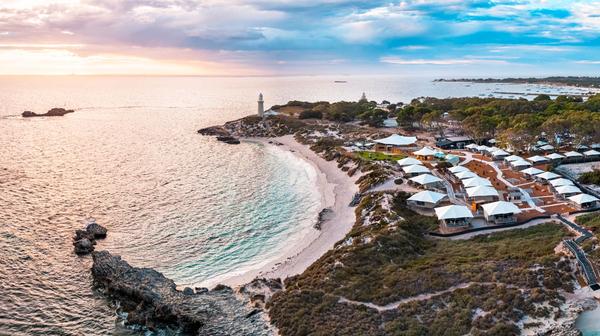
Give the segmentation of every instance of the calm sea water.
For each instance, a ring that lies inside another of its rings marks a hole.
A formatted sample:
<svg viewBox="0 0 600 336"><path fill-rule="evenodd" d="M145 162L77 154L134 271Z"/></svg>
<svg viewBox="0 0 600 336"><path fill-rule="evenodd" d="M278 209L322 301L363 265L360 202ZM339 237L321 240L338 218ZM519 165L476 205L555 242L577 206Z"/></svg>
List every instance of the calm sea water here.
<svg viewBox="0 0 600 336"><path fill-rule="evenodd" d="M292 239L301 239L303 230L310 229L320 208L320 197L315 187L316 173L310 165L278 149L250 143L229 146L195 133L197 129L255 113L258 92L264 92L267 106L294 100L357 100L364 91L369 99L407 102L417 96L486 96L494 92L560 90L535 86L450 83L432 83L430 79L379 77L211 78L125 77L0 77L0 335L123 335L133 333L115 323L114 310L102 296L92 292L89 257L76 257L72 252L71 239L73 231L92 218L109 229L109 236L96 247L118 254L135 266L153 267L171 277L181 286L213 283L222 277L257 267L277 254L279 249ZM52 107L75 108L77 112L61 118L23 119L17 116L24 110L43 112ZM339 78L348 83L334 83Z"/></svg>

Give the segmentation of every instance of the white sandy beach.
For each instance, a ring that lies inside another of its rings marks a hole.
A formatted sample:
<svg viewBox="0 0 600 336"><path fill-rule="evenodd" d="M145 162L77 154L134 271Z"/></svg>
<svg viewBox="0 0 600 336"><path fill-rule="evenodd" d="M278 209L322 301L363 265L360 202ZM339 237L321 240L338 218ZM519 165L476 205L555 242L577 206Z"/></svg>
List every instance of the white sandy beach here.
<svg viewBox="0 0 600 336"><path fill-rule="evenodd" d="M344 172L339 169L335 161L327 161L312 151L308 146L301 144L290 135L281 137L265 139L248 139L270 146L277 146L268 142L276 142L281 144L278 148L292 152L298 157L310 163L317 171L317 186L322 196L322 209L328 208L333 211L321 225L321 231L311 227L303 232L307 233L300 239L288 242L277 258L269 261L261 267L238 274L218 279L220 283L235 287L249 282L257 277L278 278L284 279L293 275L300 274L329 250L350 231L355 221L355 208L349 206L354 194L358 191L358 187L355 183L357 176L351 178ZM216 284L214 280L205 285Z"/></svg>

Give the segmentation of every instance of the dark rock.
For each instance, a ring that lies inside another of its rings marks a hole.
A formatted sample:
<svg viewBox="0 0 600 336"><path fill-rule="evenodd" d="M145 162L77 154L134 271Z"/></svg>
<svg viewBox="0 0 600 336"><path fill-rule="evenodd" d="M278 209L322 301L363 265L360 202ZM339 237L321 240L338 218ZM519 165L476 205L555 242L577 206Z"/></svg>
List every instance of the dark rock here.
<svg viewBox="0 0 600 336"><path fill-rule="evenodd" d="M257 314L236 298L229 287L222 285L220 291L210 291L202 295L186 295L182 292L177 290L174 282L153 269L132 267L118 256L114 256L105 251L92 253L93 259L92 274L96 286L104 288L105 293L120 302L120 309L128 314L126 324L138 324L149 330L164 329L171 329L180 330L180 334L189 335L209 335L213 336L228 335L256 335L260 336L273 335L266 323L261 319L245 317Z"/></svg>
<svg viewBox="0 0 600 336"><path fill-rule="evenodd" d="M234 137L230 136L218 136L215 138L219 141L229 144L240 144L240 140Z"/></svg>
<svg viewBox="0 0 600 336"><path fill-rule="evenodd" d="M209 127L198 130L198 133L202 135L211 136L231 136L230 132L223 127L221 126L213 126Z"/></svg>
<svg viewBox="0 0 600 336"><path fill-rule="evenodd" d="M251 301L262 301L264 304L266 297L264 294L256 294L251 297Z"/></svg>
<svg viewBox="0 0 600 336"><path fill-rule="evenodd" d="M74 110L69 109L69 110L62 108L52 108L47 112L42 114L38 114L34 112L30 111L25 111L22 113L22 117L40 117L63 116L66 114L75 112L74 111Z"/></svg>
<svg viewBox="0 0 600 336"><path fill-rule="evenodd" d="M231 287L221 284L217 284L213 289L213 291L224 292L234 293Z"/></svg>
<svg viewBox="0 0 600 336"><path fill-rule="evenodd" d="M244 317L249 318L257 314L262 311L259 309L254 309L248 313L248 314Z"/></svg>
<svg viewBox="0 0 600 336"><path fill-rule="evenodd" d="M88 231L82 230L76 230L75 232L75 236L72 240L77 241L83 239L87 239L91 241L95 239L94 238L93 234L89 233Z"/></svg>
<svg viewBox="0 0 600 336"><path fill-rule="evenodd" d="M186 287L183 290L183 294L186 295L194 295L194 290L192 288Z"/></svg>
<svg viewBox="0 0 600 336"><path fill-rule="evenodd" d="M195 287L195 290L196 294L203 294L209 292L209 289L205 287Z"/></svg>
<svg viewBox="0 0 600 336"><path fill-rule="evenodd" d="M74 247L75 253L79 255L83 255L88 254L94 251L94 243L90 240L86 238L84 238L74 242Z"/></svg>
<svg viewBox="0 0 600 336"><path fill-rule="evenodd" d="M107 229L104 227L94 222L95 223L88 224L86 228L86 230L94 239L98 239L105 238L107 233Z"/></svg>

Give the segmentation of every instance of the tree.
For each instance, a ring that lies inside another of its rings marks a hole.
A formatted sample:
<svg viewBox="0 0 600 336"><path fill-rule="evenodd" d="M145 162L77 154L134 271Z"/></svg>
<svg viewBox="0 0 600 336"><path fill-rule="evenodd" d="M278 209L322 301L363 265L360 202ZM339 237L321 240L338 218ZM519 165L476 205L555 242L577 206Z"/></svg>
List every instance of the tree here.
<svg viewBox="0 0 600 336"><path fill-rule="evenodd" d="M551 99L551 97L549 95L545 94L540 94L534 98L534 101L550 101Z"/></svg>
<svg viewBox="0 0 600 336"><path fill-rule="evenodd" d="M379 127L383 126L384 120L387 118L388 112L381 109L371 109L359 115L359 119L365 122L370 126L375 127Z"/></svg>

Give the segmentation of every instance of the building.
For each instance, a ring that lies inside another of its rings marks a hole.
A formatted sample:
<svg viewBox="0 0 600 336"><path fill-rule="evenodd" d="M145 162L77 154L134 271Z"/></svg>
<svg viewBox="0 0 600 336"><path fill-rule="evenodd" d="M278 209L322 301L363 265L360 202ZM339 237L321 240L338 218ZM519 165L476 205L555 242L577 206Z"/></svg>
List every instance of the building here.
<svg viewBox="0 0 600 336"><path fill-rule="evenodd" d="M472 143L467 145L464 147L470 151L477 151L478 145L474 143Z"/></svg>
<svg viewBox="0 0 600 336"><path fill-rule="evenodd" d="M456 166L448 169L450 172L454 174L466 171L470 171L467 167L463 166Z"/></svg>
<svg viewBox="0 0 600 336"><path fill-rule="evenodd" d="M566 186L562 186L554 188L556 193L560 196L566 198L577 195L577 194L581 193L581 190L577 187L573 185L564 185Z"/></svg>
<svg viewBox="0 0 600 336"><path fill-rule="evenodd" d="M511 155L507 152L501 149L498 149L490 153L492 158L495 160L501 160Z"/></svg>
<svg viewBox="0 0 600 336"><path fill-rule="evenodd" d="M264 115L264 105L263 94L261 93L259 93L258 100L258 116L263 117Z"/></svg>
<svg viewBox="0 0 600 336"><path fill-rule="evenodd" d="M574 185L574 184L571 180L563 178L558 178L550 181L549 180L550 186L551 184L553 188L562 187L560 186Z"/></svg>
<svg viewBox="0 0 600 336"><path fill-rule="evenodd" d="M587 160L592 160L590 161L596 160L600 160L600 152L599 152L595 150L589 150L582 153Z"/></svg>
<svg viewBox="0 0 600 336"><path fill-rule="evenodd" d="M514 162L513 161L523 160L523 158L519 156L515 155L512 155L505 157L504 160L506 163Z"/></svg>
<svg viewBox="0 0 600 336"><path fill-rule="evenodd" d="M440 203L448 199L447 195L441 193L430 191L422 191L413 195L407 199L407 205L412 206L429 209L433 209Z"/></svg>
<svg viewBox="0 0 600 336"><path fill-rule="evenodd" d="M451 228L460 227L466 227L470 226L473 216L471 212L468 207L461 205L451 205L447 206L435 208L435 212L438 219L441 223L447 227Z"/></svg>
<svg viewBox="0 0 600 336"><path fill-rule="evenodd" d="M429 169L421 165L416 164L414 165L406 166L402 167L403 173L404 171L404 176L408 177L412 177L417 176L423 174L430 174L431 172Z"/></svg>
<svg viewBox="0 0 600 336"><path fill-rule="evenodd" d="M555 173L546 171L540 174L535 175L535 178L541 181L546 182L551 181L549 180L555 179L560 177L560 175L556 174Z"/></svg>
<svg viewBox="0 0 600 336"><path fill-rule="evenodd" d="M475 187L480 186L487 186L491 187L492 185L490 181L488 179L479 177L474 177L462 181L464 187L467 188Z"/></svg>
<svg viewBox="0 0 600 336"><path fill-rule="evenodd" d="M516 161L512 161L509 163L512 168L519 171L527 168L532 166L533 165L529 162L524 160L514 160Z"/></svg>
<svg viewBox="0 0 600 336"><path fill-rule="evenodd" d="M398 135L397 133L382 139L374 140L375 145L374 148L375 151L396 153L400 153L408 149L413 148L417 141L416 137Z"/></svg>
<svg viewBox="0 0 600 336"><path fill-rule="evenodd" d="M500 201L481 205L483 210L484 218L490 223L498 225L505 224L512 224L517 222L517 216L521 211L516 205L510 202Z"/></svg>
<svg viewBox="0 0 600 336"><path fill-rule="evenodd" d="M600 206L600 200L596 197L592 195L586 194L581 193L570 197L568 197L568 200L582 209L592 209L596 208Z"/></svg>
<svg viewBox="0 0 600 336"><path fill-rule="evenodd" d="M526 159L529 161L533 164L536 165L549 163L550 160L547 158L543 156L536 155L528 158Z"/></svg>
<svg viewBox="0 0 600 336"><path fill-rule="evenodd" d="M498 201L500 197L499 193L495 188L488 186L477 186L471 187L466 189L467 196L470 201L477 203L484 203Z"/></svg>
<svg viewBox="0 0 600 336"><path fill-rule="evenodd" d="M411 183L420 187L427 189L441 189L443 186L443 180L433 175L429 174L423 174L416 176L409 179L409 183Z"/></svg>
<svg viewBox="0 0 600 336"><path fill-rule="evenodd" d="M575 151L571 151L564 153L565 159L564 158L563 162L577 162L583 159L583 154L580 153Z"/></svg>
<svg viewBox="0 0 600 336"><path fill-rule="evenodd" d="M545 157L554 162L558 162L565 158L566 157L558 153L553 153L545 156Z"/></svg>
<svg viewBox="0 0 600 336"><path fill-rule="evenodd" d="M521 170L520 172L524 174L526 177L531 178L539 174L544 173L544 171L540 169L533 167L529 167L529 168Z"/></svg>
<svg viewBox="0 0 600 336"><path fill-rule="evenodd" d="M427 160L435 156L435 155L439 152L430 147L424 147L412 153L419 158Z"/></svg>
<svg viewBox="0 0 600 336"><path fill-rule="evenodd" d="M478 177L478 175L472 172L467 170L468 171L462 171L454 174L454 175L458 180L462 180Z"/></svg>
<svg viewBox="0 0 600 336"><path fill-rule="evenodd" d="M465 136L455 136L449 137L439 138L436 142L436 146L443 149L464 149L467 145L474 144L474 140L472 138Z"/></svg>
<svg viewBox="0 0 600 336"><path fill-rule="evenodd" d="M408 157L407 157L397 161L398 165L401 167L413 165L421 165L422 163L421 161L414 158Z"/></svg>

